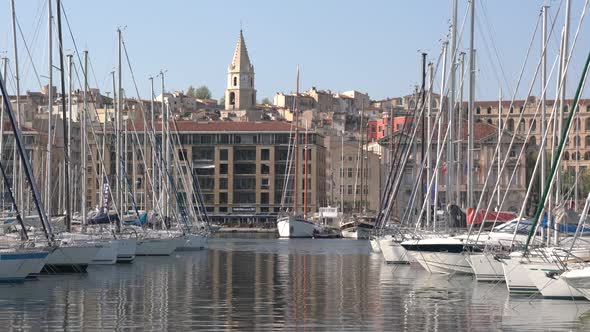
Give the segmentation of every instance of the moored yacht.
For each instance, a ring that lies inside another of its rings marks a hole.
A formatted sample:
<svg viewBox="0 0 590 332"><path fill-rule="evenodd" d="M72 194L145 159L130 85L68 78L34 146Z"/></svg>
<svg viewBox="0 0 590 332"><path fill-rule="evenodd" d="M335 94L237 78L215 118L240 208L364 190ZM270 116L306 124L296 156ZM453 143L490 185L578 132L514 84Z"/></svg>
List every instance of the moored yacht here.
<svg viewBox="0 0 590 332"><path fill-rule="evenodd" d="M359 216L353 216L350 218L343 221L340 226L340 231L343 238L362 239L369 239L370 234L374 228L375 222L375 217L367 215L363 215Z"/></svg>
<svg viewBox="0 0 590 332"><path fill-rule="evenodd" d="M301 217L290 215L286 216L280 217L277 220L277 228L279 233L279 237L284 238L311 238L316 236L321 233L320 227L316 224Z"/></svg>

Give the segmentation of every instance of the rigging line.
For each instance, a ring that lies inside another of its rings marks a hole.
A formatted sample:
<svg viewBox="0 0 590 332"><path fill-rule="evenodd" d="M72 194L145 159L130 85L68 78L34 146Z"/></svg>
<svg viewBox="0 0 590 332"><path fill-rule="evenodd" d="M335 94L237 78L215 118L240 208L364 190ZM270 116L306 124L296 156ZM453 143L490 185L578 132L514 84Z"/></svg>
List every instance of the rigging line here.
<svg viewBox="0 0 590 332"><path fill-rule="evenodd" d="M520 87L533 44L536 34L537 34L540 21L540 16L539 16L528 48L518 78L516 87L512 95L509 106L509 110L513 108L516 96ZM475 217L480 208L489 185L493 167L489 167L478 202L474 211L474 215ZM500 133L490 164L494 164L496 162L496 158L500 158L499 151L500 153L500 144L508 126L504 124ZM508 151L512 148L516 135L516 133L513 133ZM469 238L473 230L474 225L473 221L470 225L467 238ZM507 112L503 121L503 123L507 124L511 112ZM524 107L532 90L533 84L531 84L525 102ZM541 63L540 58L535 73L535 78L538 73ZM501 173L505 165L508 158L508 154L504 160L503 167L501 167ZM520 112L518 122L519 124L524 114ZM484 216L484 221L487 214L487 210ZM553 26L550 32L553 32ZM489 199L493 199L491 195Z"/></svg>
<svg viewBox="0 0 590 332"><path fill-rule="evenodd" d="M139 91L135 77L134 71L133 71L124 39L122 36L122 42L123 48L132 79L139 103L140 110L142 114L142 118L144 123L145 128L147 128L147 121L141 100ZM163 164L164 161L162 157L164 152L160 151L159 150L161 158L158 158L157 164L161 173L164 173L163 169L168 173L167 167L166 169ZM154 150L157 150L157 145L155 142L155 133L150 133L149 137L150 139L150 144ZM131 124L134 130L134 135L139 143L139 140L136 127L135 126L135 122L131 119ZM147 174L148 180L151 180L152 188L153 188L155 184L155 179L150 179L152 174ZM139 145L139 149L141 153L144 160L147 160L140 143ZM168 185L165 180L164 183L165 187L164 190L171 191ZM162 99L162 113L164 110L164 99ZM161 121L162 127L163 125L163 121ZM156 128L151 128L154 130Z"/></svg>
<svg viewBox="0 0 590 332"><path fill-rule="evenodd" d="M498 208L498 211L502 211L505 202L508 195L509 190L513 183L516 173L519 168L518 163L513 169L507 186L504 191L502 199ZM533 131L533 127L530 125L516 160L520 160L525 152L527 147L526 144ZM528 200L534 183L536 182L534 180L529 183L523 204L521 206L521 210L517 218L522 218ZM550 79L552 76L560 56L556 56L548 76L547 82L543 89L542 93L543 95L548 88ZM532 121L536 121L542 103L538 101ZM538 155L532 177L534 179L540 159L540 155ZM499 214L496 214L492 227L492 231L497 223ZM552 121L554 120L553 111L548 122L547 126L551 125ZM494 199L490 200L486 209L489 210ZM481 232L481 227L475 242L477 243ZM499 187L500 181L496 180L496 186ZM545 143L545 138L544 136L541 143ZM500 174L502 174L503 169L501 169ZM488 239L491 237L488 233ZM492 193L493 197L496 192ZM546 135L547 131L542 135ZM486 246L487 248L487 241Z"/></svg>
<svg viewBox="0 0 590 332"><path fill-rule="evenodd" d="M512 90L512 89L507 79L507 76L501 61L502 57L501 56L501 52L498 48L494 38L497 34L494 26L491 22L487 14L487 10L486 6L485 1L480 1L482 8L481 12L483 12L484 19L487 24L483 24L488 30L489 35L493 50L499 65L502 77L505 85L508 89L508 91ZM477 11L476 16L478 16L479 11ZM476 21L479 22L479 20ZM481 25L480 28L481 30Z"/></svg>
<svg viewBox="0 0 590 332"><path fill-rule="evenodd" d="M589 0L586 0L584 8L581 14L577 29L572 43L571 52L568 57L566 65L563 71L562 77L560 79L558 87L557 96L561 93L564 84L567 71L571 62L571 58L573 55L573 51L577 43L581 25L582 25L586 12ZM536 224L540 215L545 208L546 202L545 200L541 206L537 206L535 213L535 220L532 224ZM560 164L564 150L563 150L557 155L556 155L551 165L552 170ZM566 125L562 134L563 140L569 139L563 134L566 133L569 135L569 131L571 127L571 112ZM536 234L530 233L536 230L538 226L531 228L525 247L525 251L531 239L531 237L533 240ZM585 85L587 72L587 68L585 68L583 79L578 86L579 91L580 93ZM546 188L552 189L553 185L554 174L550 174L549 179L550 183L546 184ZM571 111L575 113L579 106L576 102ZM557 102L554 102L553 107L555 111L557 106ZM541 198L542 201L547 198L546 196ZM565 142L559 142L560 146ZM538 211L539 215L536 215ZM590 60L590 53L589 58Z"/></svg>
<svg viewBox="0 0 590 332"><path fill-rule="evenodd" d="M42 84L39 77L40 77L32 58L31 51L25 38L19 22L18 18L16 18L16 23L22 40L24 45L27 52L28 57L30 61L30 65L32 66L34 73L40 88L42 88Z"/></svg>

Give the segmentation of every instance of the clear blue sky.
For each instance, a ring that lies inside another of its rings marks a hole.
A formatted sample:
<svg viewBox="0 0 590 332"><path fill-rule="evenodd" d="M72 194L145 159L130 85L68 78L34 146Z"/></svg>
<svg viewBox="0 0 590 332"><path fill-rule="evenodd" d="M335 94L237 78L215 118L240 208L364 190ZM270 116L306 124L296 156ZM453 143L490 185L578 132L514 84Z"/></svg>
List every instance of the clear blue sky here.
<svg viewBox="0 0 590 332"><path fill-rule="evenodd" d="M373 99L407 94L419 80L420 51L428 52L433 62L439 56L441 40L447 35L451 14L451 0L373 1L243 1L117 0L89 1L63 0L79 48L89 50L97 83L91 76L91 85L100 87L102 91L111 91L109 73L116 64L116 26L127 26L124 35L142 96L147 98L149 91L148 77L163 68L167 70L167 87L172 90L185 90L188 86L208 85L216 99L222 96L225 88L227 67L232 57L239 31L242 25L251 59L255 67L258 98L271 97L277 92L294 90L296 64L301 66L301 85L304 90L312 86L337 92L353 89L368 92ZM500 78L506 96L513 89L537 20L541 5L550 3L552 19L561 1L479 0L476 45L479 53L477 99L497 99ZM46 0L17 1L17 15L39 74L47 76L47 44ZM571 96L583 61L590 46L590 22L585 20L574 58L568 91ZM2 0L0 50L12 57L10 14L10 0ZM22 43L19 38L23 89L38 90L39 84ZM524 96L538 57L540 40L540 28L520 94ZM562 7L550 52L550 66L554 58L564 14ZM583 1L576 0L572 12L572 37L578 24ZM126 65L124 84L128 96L135 96ZM459 7L459 26L466 12L467 0L461 0ZM65 29L66 49L73 49L71 39ZM468 49L467 29L462 42L462 49ZM44 85L48 79L40 76L40 80ZM500 62L505 75L500 74ZM498 58L492 44L496 45Z"/></svg>

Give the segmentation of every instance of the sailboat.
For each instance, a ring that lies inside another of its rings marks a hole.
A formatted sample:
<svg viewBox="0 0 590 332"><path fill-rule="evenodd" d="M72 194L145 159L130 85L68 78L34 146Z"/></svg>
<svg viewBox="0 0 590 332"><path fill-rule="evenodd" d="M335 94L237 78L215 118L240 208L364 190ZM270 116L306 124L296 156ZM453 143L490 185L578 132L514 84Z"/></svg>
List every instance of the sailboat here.
<svg viewBox="0 0 590 332"><path fill-rule="evenodd" d="M321 234L320 226L306 218L306 210L301 216L298 211L299 191L299 158L300 154L299 143L300 139L299 132L299 111L298 107L299 89L299 68L297 68L297 77L296 92L294 110L294 141L291 156L293 159L293 176L294 180L292 181L293 187L293 210L277 218L277 228L279 233L279 237L284 238L311 238ZM291 169L291 164L287 162L287 178L285 182L288 183ZM307 177L304 182L306 187L307 181ZM304 168L307 169L307 163L305 163ZM306 189L303 195L307 196ZM285 199L286 191L283 196L283 200ZM305 157L307 157L307 151L305 151ZM304 205L304 211L308 207ZM305 171L305 177L307 172Z"/></svg>

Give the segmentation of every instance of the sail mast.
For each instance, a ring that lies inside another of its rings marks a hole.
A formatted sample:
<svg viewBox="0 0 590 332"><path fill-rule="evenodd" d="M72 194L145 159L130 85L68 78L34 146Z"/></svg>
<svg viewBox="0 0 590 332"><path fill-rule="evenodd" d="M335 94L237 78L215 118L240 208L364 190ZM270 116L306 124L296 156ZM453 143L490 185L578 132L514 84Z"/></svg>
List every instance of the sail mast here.
<svg viewBox="0 0 590 332"><path fill-rule="evenodd" d="M449 130L447 146L446 184L446 203L450 204L455 200L453 196L454 192L453 187L454 175L453 177L454 159L455 123L454 115L455 113L455 85L456 59L457 37L457 16L458 0L453 0L453 10L451 32L450 57L449 99L448 117L449 125Z"/></svg>
<svg viewBox="0 0 590 332"><path fill-rule="evenodd" d="M295 130L294 153L294 190L293 213L296 217L297 214L298 206L298 175L299 171L298 166L298 159L299 153L298 149L299 133L299 107L298 103L299 91L299 66L297 66L296 85L295 108L294 120L295 124Z"/></svg>
<svg viewBox="0 0 590 332"><path fill-rule="evenodd" d="M64 54L61 19L61 0L57 0L57 16L58 38L59 44L60 66L61 91L62 99L61 99L63 126L63 135L64 143L68 141L69 137L68 136L67 113L65 97L65 82L64 59ZM70 191L69 178L69 155L67 149L64 145L64 168L65 190L65 200L66 206L65 217L66 231L71 231ZM85 183L86 179L85 178L81 180ZM86 192L81 194L86 195Z"/></svg>
<svg viewBox="0 0 590 332"><path fill-rule="evenodd" d="M475 12L475 0L471 0L471 5L470 12L471 10L470 31L470 45L469 49L470 53L469 62L470 81L469 92L468 124L468 136L467 159L468 169L467 188L467 207L473 208L474 195L473 191L474 183L474 162L473 158L474 140L474 124L475 102L475 57L476 55L474 47ZM477 214L477 211L473 212Z"/></svg>
<svg viewBox="0 0 590 332"><path fill-rule="evenodd" d="M87 157L86 148L86 142L87 130L86 126L87 122L87 111L88 77L88 52L86 49L84 52L84 80L83 103L83 109L81 113L80 122L81 135L80 139L81 147L81 161L82 169L81 194L82 198L81 202L82 225L87 225L87 217L86 208L87 204L86 199L87 190L86 183Z"/></svg>
<svg viewBox="0 0 590 332"><path fill-rule="evenodd" d="M48 221L51 222L52 209L51 194L53 176L52 175L52 118L53 96L53 48L52 41L53 37L52 32L52 0L47 1L48 17L48 93L48 105L47 110L48 114L47 141L47 151L46 174L45 199L45 205L48 215Z"/></svg>

